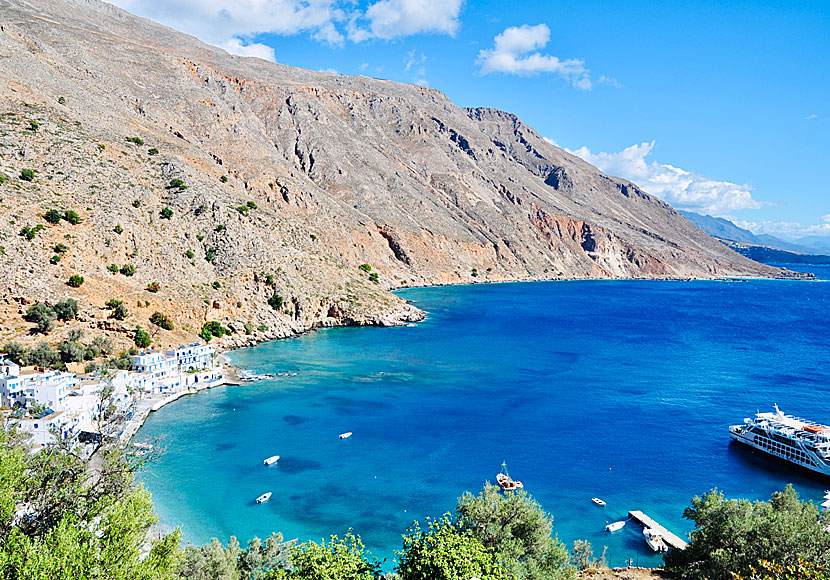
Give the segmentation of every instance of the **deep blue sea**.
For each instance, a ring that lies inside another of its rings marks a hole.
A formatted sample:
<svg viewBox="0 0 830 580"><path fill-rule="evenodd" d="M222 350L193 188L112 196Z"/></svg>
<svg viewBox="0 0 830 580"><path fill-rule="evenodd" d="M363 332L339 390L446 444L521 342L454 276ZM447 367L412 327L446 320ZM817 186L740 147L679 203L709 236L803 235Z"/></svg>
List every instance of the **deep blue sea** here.
<svg viewBox="0 0 830 580"><path fill-rule="evenodd" d="M216 389L185 398L151 415L136 439L162 439L166 450L142 475L165 527L181 526L185 539L197 543L235 535L242 540L280 530L287 539L319 539L354 529L388 570L402 534L413 520L451 511L464 490L476 491L507 463L510 472L555 518L555 533L570 546L575 539L588 539L599 553L605 545L612 564L658 565L662 559L648 551L639 527L631 523L615 534L604 533L605 523L626 518L629 510L642 510L681 536L692 528L682 515L691 498L716 486L729 496L763 499L790 482L807 499L818 500L830 485L730 443L727 426L777 403L784 411L830 424L830 283L757 280L752 281L590 281L477 285L406 290L399 293L429 313L426 321L400 328L336 328L233 352L233 363L258 372L293 372L296 376ZM253 500L264 491L273 491L271 502L257 506ZM820 278L830 279L830 268L808 267ZM264 457L282 455L277 465L263 467ZM593 505L592 495L606 500L606 509ZM348 430L354 435L342 441L337 435Z"/></svg>

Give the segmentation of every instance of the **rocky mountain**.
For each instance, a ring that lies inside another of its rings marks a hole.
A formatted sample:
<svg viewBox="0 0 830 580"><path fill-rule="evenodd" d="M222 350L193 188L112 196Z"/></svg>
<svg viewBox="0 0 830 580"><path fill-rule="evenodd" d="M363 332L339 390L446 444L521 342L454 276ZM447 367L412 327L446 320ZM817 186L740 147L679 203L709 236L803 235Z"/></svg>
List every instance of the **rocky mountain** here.
<svg viewBox="0 0 830 580"><path fill-rule="evenodd" d="M611 177L547 142L514 115L487 108L460 109L438 90L362 77L344 77L234 56L97 0L22 0L0 3L0 165L3 218L0 222L0 341L27 335L30 326L20 318L27 303L73 297L81 302L79 321L58 329L49 340L56 340L75 323L126 342L137 324L151 329L159 346L191 339L206 321L217 320L234 332L225 347L289 335L322 325L400 323L421 314L387 290L403 286L509 280L589 278L667 278L790 275L739 256L705 234L669 206L626 181ZM125 321L113 321L103 304L110 299L122 299L132 312ZM166 331L148 321L153 312L166 314L176 327ZM66 285L72 274L85 278L78 288Z"/></svg>

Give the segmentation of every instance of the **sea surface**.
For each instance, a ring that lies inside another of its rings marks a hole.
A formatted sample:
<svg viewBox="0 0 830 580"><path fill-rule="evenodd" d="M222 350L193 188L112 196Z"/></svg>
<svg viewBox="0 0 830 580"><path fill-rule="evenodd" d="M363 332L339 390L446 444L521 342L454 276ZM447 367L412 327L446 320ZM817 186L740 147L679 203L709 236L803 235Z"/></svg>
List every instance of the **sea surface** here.
<svg viewBox="0 0 830 580"><path fill-rule="evenodd" d="M639 526L631 522L614 535L603 532L606 523L627 518L628 510L642 510L681 536L693 528L682 515L691 498L715 487L730 497L762 499L791 482L805 499L819 500L830 484L729 442L727 427L777 403L783 411L830 424L830 284L825 282L737 281L596 281L495 284L403 290L399 293L429 313L426 321L400 328L333 328L230 353L233 364L262 373L297 373L252 384L222 387L180 400L151 415L136 440L161 440L165 451L140 477L151 492L164 527L181 526L185 540L198 543L234 535L243 540L280 530L286 539L316 540L353 529L389 570L408 524L453 510L459 496L494 480L503 463L554 518L555 533L570 547L575 539L587 539L614 564L658 565L662 559L648 551ZM256 505L254 499L266 490L274 493L269 503ZM809 267L819 278L830 279L830 268ZM282 457L275 466L263 467L263 459L276 453ZM607 501L605 509L591 503L593 495ZM354 435L342 441L337 435L348 430Z"/></svg>

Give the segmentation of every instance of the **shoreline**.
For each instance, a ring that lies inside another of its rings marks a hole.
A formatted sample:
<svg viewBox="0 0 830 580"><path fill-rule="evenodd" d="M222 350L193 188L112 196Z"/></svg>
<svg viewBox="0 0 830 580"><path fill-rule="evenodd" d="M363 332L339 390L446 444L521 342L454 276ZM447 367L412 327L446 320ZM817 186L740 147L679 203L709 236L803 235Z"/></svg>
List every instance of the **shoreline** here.
<svg viewBox="0 0 830 580"><path fill-rule="evenodd" d="M414 320L407 317L396 319L392 324L346 324L336 325L316 324L310 327L285 336L260 339L253 335L244 335L247 339L238 343L223 345L221 339L217 344L217 358L221 359L223 372L225 379L221 384L211 384L161 397L151 395L139 402L139 407L121 435L128 443L141 428L151 412L155 412L187 395L196 394L201 391L221 386L238 386L242 384L238 374L238 368L232 364L228 353L235 350L254 347L266 343L295 338L326 328L349 327L405 326L425 319L427 314L419 309L420 317ZM389 293L401 290L448 287L453 286L554 282L619 282L623 281L660 282L730 282L763 281L781 281L808 282L816 280L812 274L799 276L766 277L758 276L751 277L723 276L695 278L532 278L435 283L416 285L396 286L388 289ZM156 401L152 404L142 405L151 401ZM412 303L408 300L404 299L408 305Z"/></svg>

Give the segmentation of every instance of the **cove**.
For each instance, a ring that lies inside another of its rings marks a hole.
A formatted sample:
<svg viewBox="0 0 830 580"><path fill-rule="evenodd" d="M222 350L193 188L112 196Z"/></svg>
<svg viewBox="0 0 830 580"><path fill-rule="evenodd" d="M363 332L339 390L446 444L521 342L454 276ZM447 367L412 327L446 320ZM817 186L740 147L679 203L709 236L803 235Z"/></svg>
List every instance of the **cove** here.
<svg viewBox="0 0 830 580"><path fill-rule="evenodd" d="M776 403L786 412L830 424L827 402L830 389L830 285L824 282L752 281L594 281L502 284L412 289L398 293L429 313L426 320L413 326L392 328L334 328L229 353L233 364L259 373L297 373L243 386L222 387L180 400L151 415L135 439L161 439L165 452L142 474L165 527L181 526L185 540L197 543L237 536L241 541L279 531L288 539L317 540L353 529L389 570L402 533L413 520L451 511L463 491L477 491L486 480L493 482L502 462L554 518L555 532L570 547L575 539L589 539L597 554L607 545L610 564L658 565L662 559L648 551L639 527L631 523L615 534L604 533L604 524L627 517L628 510L642 510L681 536L692 528L682 515L691 498L717 486L728 496L762 499L791 482L805 499L818 500L830 484L730 443L726 427ZM268 504L256 505L254 499L266 490L274 493ZM278 464L264 468L262 460L279 453ZM811 267L818 277L827 279L830 269ZM606 500L606 508L591 503L593 495ZM354 435L342 441L337 435L348 430Z"/></svg>

